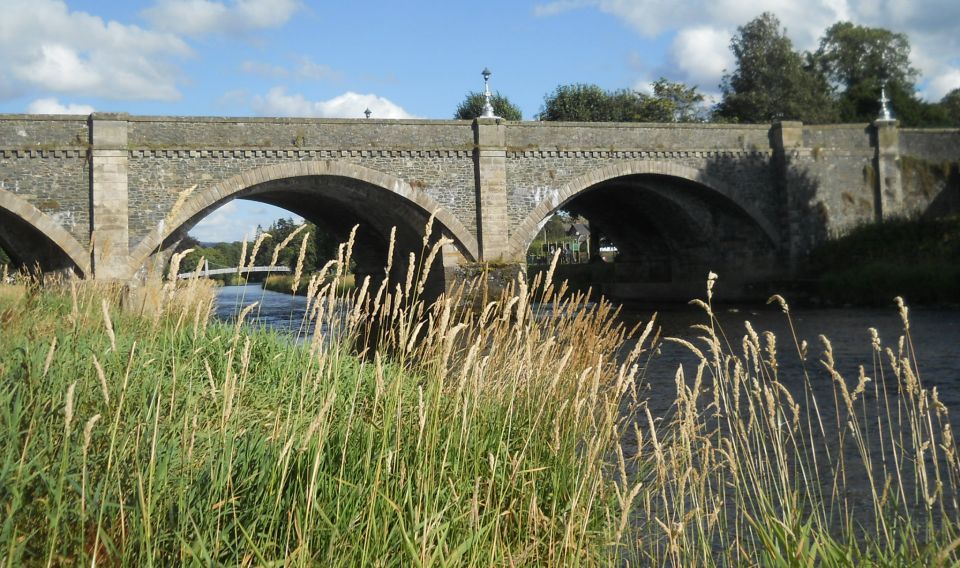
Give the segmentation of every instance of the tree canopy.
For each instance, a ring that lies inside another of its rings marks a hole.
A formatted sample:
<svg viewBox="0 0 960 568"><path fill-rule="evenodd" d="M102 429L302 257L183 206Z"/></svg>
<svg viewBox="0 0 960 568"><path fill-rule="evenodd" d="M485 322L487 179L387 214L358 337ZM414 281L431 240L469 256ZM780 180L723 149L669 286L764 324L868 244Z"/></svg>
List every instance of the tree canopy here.
<svg viewBox="0 0 960 568"><path fill-rule="evenodd" d="M939 103L945 114L948 122L950 125L960 127L960 88L956 88L943 97Z"/></svg>
<svg viewBox="0 0 960 568"><path fill-rule="evenodd" d="M914 88L918 72L910 64L910 45L907 35L880 28L855 25L849 22L838 22L827 29L813 58L818 68L834 88L838 90L839 119L845 122L870 121L877 117L880 110L879 100L882 86L886 88L889 94L901 111L908 106L915 106Z"/></svg>
<svg viewBox="0 0 960 568"><path fill-rule="evenodd" d="M729 44L737 63L736 69L723 77L721 88L724 97L716 109L716 115L722 119L751 123L761 123L779 120L798 120L815 123L830 122L836 120L828 83L801 54L796 51L777 17L767 11L740 28Z"/></svg>
<svg viewBox="0 0 960 568"><path fill-rule="evenodd" d="M310 222L304 222L307 226L302 230L282 249L278 253L277 264L295 269L298 262L303 235L309 232L304 259L304 271L308 272L319 269L325 262L335 256L337 243L326 231ZM178 246L178 250L189 248L195 249L183 260L180 270L193 270L203 256L213 268L224 268L235 267L240 264L240 254L243 247L241 242L226 242L204 245L189 237ZM292 219L281 218L272 223L265 231L270 234L270 238L265 240L258 252L254 265L265 266L270 264L276 247L304 223L295 223ZM247 256L251 253L252 243L248 243ZM248 264L251 260L247 258L243 261ZM264 230L258 228L258 234Z"/></svg>
<svg viewBox="0 0 960 568"><path fill-rule="evenodd" d="M690 87L680 82L672 82L662 77L652 84L653 90L653 95L640 95L644 99L647 116L651 117L657 116L657 122L704 122L708 117L708 113L703 104L705 99L703 95L697 92L697 86Z"/></svg>
<svg viewBox="0 0 960 568"><path fill-rule="evenodd" d="M881 113L881 89L885 88L895 117L905 126L942 126L958 123L951 116L949 99L938 103L926 102L917 97L915 83L920 73L910 65L910 42L905 34L840 21L826 30L817 50L813 53L796 51L777 18L772 13L765 13L738 29L730 44L737 64L733 72L724 75L721 87L723 98L715 109L714 120L761 123L779 120L800 120L807 123L868 122L875 120Z"/></svg>
<svg viewBox="0 0 960 568"><path fill-rule="evenodd" d="M551 121L607 122L686 122L701 121L705 119L705 110L702 105L704 98L702 94L696 92L696 87L689 87L682 83L672 82L660 77L653 85L653 95L627 89L607 91L593 84L579 84L561 85L545 97L544 104L539 116L540 120Z"/></svg>
<svg viewBox="0 0 960 568"><path fill-rule="evenodd" d="M480 92L469 92L457 108L453 118L463 120L472 120L479 117L483 114L483 109L485 101L484 93ZM521 110L506 97L498 92L491 95L491 103L493 107L495 115L509 121L517 121L522 120L522 115Z"/></svg>

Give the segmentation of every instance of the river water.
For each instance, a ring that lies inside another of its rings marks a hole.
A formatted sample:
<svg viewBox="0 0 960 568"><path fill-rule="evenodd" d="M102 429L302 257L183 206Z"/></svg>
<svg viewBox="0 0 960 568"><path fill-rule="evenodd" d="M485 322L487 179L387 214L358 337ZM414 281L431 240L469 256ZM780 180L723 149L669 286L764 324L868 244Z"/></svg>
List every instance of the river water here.
<svg viewBox="0 0 960 568"><path fill-rule="evenodd" d="M814 382L827 377L818 361L823 353L818 335L826 335L831 341L837 368L850 381L855 382L860 364L871 370L872 358L870 327L876 328L884 345L896 348L897 340L903 333L903 326L896 307L886 308L794 309L791 316L799 340L808 342L807 370ZM924 386L937 387L942 401L960 416L960 309L911 308L910 312L911 332ZM304 298L263 290L257 283L245 286L226 286L219 289L215 318L231 322L242 308L256 301L260 305L247 318L248 323L297 334L307 305ZM740 353L745 321L750 321L757 332L771 331L777 336L781 380L788 384L802 375L802 364L797 356L787 319L778 306L720 307L716 309L720 326L736 354ZM646 376L652 390L652 409L659 409L658 400L672 401L673 377L680 363L691 373L695 370L695 361L684 347L673 343L662 343L648 366ZM701 333L690 329L692 324L707 323L703 311L687 306L668 306L657 311L657 320L662 328L662 335L680 337L691 340ZM620 317L627 326L648 321L655 310L643 308L624 308Z"/></svg>
<svg viewBox="0 0 960 568"><path fill-rule="evenodd" d="M819 335L827 335L831 341L836 367L853 390L859 375L859 366L863 365L868 376L877 377L869 327L877 330L883 345L897 351L897 343L904 330L897 308L794 309L791 316L798 343L804 341L808 344L806 361L802 362L797 352L788 320L778 306L715 307L720 333L729 343L728 352L741 356L746 320L760 334L770 330L777 338L779 380L803 403L804 373L809 377L809 386L826 421L826 430L814 452L820 461L830 454L838 456L834 401L834 382L822 364L823 350ZM910 310L910 333L923 386L937 389L941 401L949 408L954 430L960 432L960 309L915 308ZM300 340L306 335L299 332L306 302L304 298L262 290L259 285L221 287L215 314L218 319L232 322L242 308L257 300L260 307L248 316L248 323L291 333ZM666 419L671 415L676 397L675 377L678 367L682 365L689 385L696 372L698 361L687 348L676 343L663 341L659 343L646 366L641 384L652 416ZM696 338L703 332L691 329L691 325L708 323L702 310L684 306L667 306L656 313L662 336L686 338L706 353L708 348ZM870 503L870 490L863 467L848 465L844 495L854 503ZM619 315L625 326L648 322L655 312L647 308L625 307ZM872 514L868 506L853 513L864 526L872 526ZM634 454L636 441L626 435L620 442L627 456ZM833 489L831 476L825 473L819 490L826 496ZM840 451L848 460L856 458L853 445L848 443ZM879 455L875 446L880 437L874 436L870 443L872 455ZM884 372L891 378L888 361L883 357ZM642 425L645 416L636 417ZM911 481L906 479L908 493Z"/></svg>

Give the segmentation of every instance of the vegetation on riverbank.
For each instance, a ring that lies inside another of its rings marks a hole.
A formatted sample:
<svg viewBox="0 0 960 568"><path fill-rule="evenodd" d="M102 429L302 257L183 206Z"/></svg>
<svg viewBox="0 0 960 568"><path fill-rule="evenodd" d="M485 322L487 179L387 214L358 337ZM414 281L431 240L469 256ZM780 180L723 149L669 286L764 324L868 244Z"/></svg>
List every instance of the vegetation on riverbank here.
<svg viewBox="0 0 960 568"><path fill-rule="evenodd" d="M266 277L262 285L263 289L288 294L294 294L293 287L296 278L293 275L279 274L273 274ZM355 278L353 274L345 274L336 284L335 293L342 295L355 287ZM305 283L312 275L308 275L302 279ZM298 291L302 294L306 291L301 287Z"/></svg>
<svg viewBox="0 0 960 568"><path fill-rule="evenodd" d="M0 306L3 328L24 331L0 336L0 503L5 513L0 536L6 563L266 564L279 560L299 565L603 563L615 553L607 544L617 541L613 484L604 479L604 456L615 446L620 387L631 384L627 374L611 385L606 380L617 371L594 354L610 352L623 331L611 326L608 311L534 321L529 305L497 304L478 314L466 314L450 302L428 308L416 300L421 279L415 277L399 298L363 288L355 292L377 311L331 315L336 285L309 285L311 329L338 327L343 338L365 336L381 349L361 359L319 337L298 346L281 337L234 326L206 324L208 303L192 292L190 305L157 318L133 317L115 309L116 299L79 286L64 294L34 293ZM559 404L542 405L545 396Z"/></svg>
<svg viewBox="0 0 960 568"><path fill-rule="evenodd" d="M809 271L817 276L817 294L826 302L838 305L889 305L890 299L896 296L902 296L914 304L960 304L960 216L939 219L887 220L881 223L864 225L839 238L825 242L811 256Z"/></svg>
<svg viewBox="0 0 960 568"><path fill-rule="evenodd" d="M825 565L945 565L957 563L959 461L946 407L922 383L909 334L888 349L874 336L874 358L849 380L839 374L826 338L820 363L809 362L798 393L781 383L775 337L748 329L730 344L712 316L709 280L699 340L673 339L694 353L695 366L676 370L676 399L667 415L654 415L643 400L645 363L660 343L653 320L618 354L626 336L608 305L593 306L544 282L524 283L478 310L455 294L429 307L419 300L425 278L414 273L398 288L361 286L338 298L335 289L350 256L341 249L331 280L319 275L306 284L307 315L301 328L337 334L334 340L316 335L299 342L242 326L247 307L233 326L206 323L211 297L198 280L163 286L161 310L137 317L116 309L119 294L73 283L58 294L32 288L0 297L0 325L19 332L0 334L0 548L7 564L454 565ZM825 368L834 396L817 398L811 385ZM808 345L795 345L796 355L807 361Z"/></svg>

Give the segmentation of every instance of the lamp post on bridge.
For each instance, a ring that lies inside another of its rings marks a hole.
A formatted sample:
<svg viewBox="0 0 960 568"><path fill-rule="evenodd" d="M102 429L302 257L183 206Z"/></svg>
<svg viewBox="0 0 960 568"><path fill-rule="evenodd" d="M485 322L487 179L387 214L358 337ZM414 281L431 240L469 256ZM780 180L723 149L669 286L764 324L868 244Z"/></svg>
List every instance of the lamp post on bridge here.
<svg viewBox="0 0 960 568"><path fill-rule="evenodd" d="M492 104L492 97L489 85L489 77L493 74L486 66L482 72L484 78L485 88L484 96L485 100L483 108L483 112L481 116L484 118L496 118Z"/></svg>
<svg viewBox="0 0 960 568"><path fill-rule="evenodd" d="M881 113L877 120L886 121L893 121L890 109L887 104L892 101L887 97L885 93L885 87L881 87L881 96L880 100L881 106Z"/></svg>

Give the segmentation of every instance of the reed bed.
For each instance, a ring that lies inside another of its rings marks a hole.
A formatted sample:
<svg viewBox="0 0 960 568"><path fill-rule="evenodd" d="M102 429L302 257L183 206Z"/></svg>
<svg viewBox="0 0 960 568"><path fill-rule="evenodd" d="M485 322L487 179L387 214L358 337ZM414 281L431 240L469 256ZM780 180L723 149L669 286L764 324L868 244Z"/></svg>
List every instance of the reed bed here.
<svg viewBox="0 0 960 568"><path fill-rule="evenodd" d="M829 339L820 335L819 357L805 342L797 343L788 305L779 295L772 298L788 319L793 337L782 354L772 333L757 333L748 322L742 337L729 339L716 324L709 295L716 276L711 274L706 301L695 301L704 310L705 324L694 326L700 337L692 341L667 337L689 349L697 363L693 369L676 369L676 398L669 416L636 420L630 445L642 464L637 477L645 486L632 517L637 528L631 557L640 563L679 566L745 565L778 566L953 566L958 564L958 484L960 469L948 410L939 399L937 390L924 388L910 332L908 308L897 298L904 331L891 348L883 345L875 329L871 329L873 360L859 367L858 377L844 377L838 372ZM778 359L785 356L800 358L804 369L799 392L791 392L781 380ZM818 400L813 382L823 377L832 384L832 396Z"/></svg>
<svg viewBox="0 0 960 568"><path fill-rule="evenodd" d="M605 564L616 556L616 487L605 475L605 455L617 445L620 392L632 383L610 355L624 334L606 307L585 311L582 298L557 303L550 311L536 313L527 292L477 311L449 296L429 306L419 299L427 278L414 257L406 282L363 283L343 298L335 292L351 253L344 246L339 259L305 286L311 307L303 327L336 331L336 343L317 334L302 344L241 325L256 305L244 309L235 325L208 324L209 299L199 282L158 284L150 296L68 281L58 292L38 290L0 305L0 491L2 555L6 564L380 565ZM146 296L163 299L159 312L145 312ZM117 309L125 301L138 313ZM422 258L436 257L436 244Z"/></svg>
<svg viewBox="0 0 960 568"><path fill-rule="evenodd" d="M6 564L169 565L706 565L951 565L957 563L957 488L960 472L949 416L935 392L923 387L911 340L906 307L901 307L905 334L891 349L874 339L874 357L855 378L840 377L827 340L818 361L802 343L787 350L831 375L833 400L817 400L808 374L799 393L780 382L776 338L747 327L739 338L724 336L712 313L712 274L703 300L704 320L695 339L660 339L654 319L634 330L623 329L609 303L595 304L552 283L553 268L528 284L522 276L502 296L481 304L483 282L468 283L429 304L423 298L427 270L445 242L425 243L419 255L410 255L404 282L365 279L352 289L340 287L350 263L350 243L341 247L336 260L298 286L308 303L299 341L243 326L256 304L245 307L232 326L208 322L213 289L199 281L155 283L134 293L69 280L53 291L28 286L22 294L0 294L0 547ZM653 416L644 400L645 365L663 341L676 341L694 353L696 367L677 369L675 402L666 416Z"/></svg>
<svg viewBox="0 0 960 568"><path fill-rule="evenodd" d="M271 275L267 276L262 285L263 289L289 294L294 294L293 285L295 279L293 275L288 275L282 274L280 275ZM336 292L342 295L356 286L354 274L347 274L342 277L341 281L337 283L338 287Z"/></svg>

